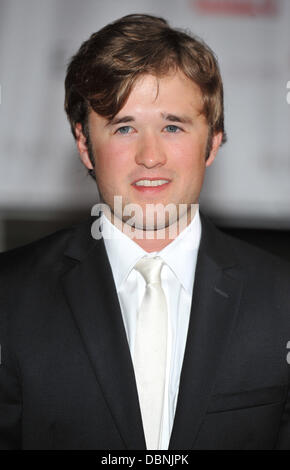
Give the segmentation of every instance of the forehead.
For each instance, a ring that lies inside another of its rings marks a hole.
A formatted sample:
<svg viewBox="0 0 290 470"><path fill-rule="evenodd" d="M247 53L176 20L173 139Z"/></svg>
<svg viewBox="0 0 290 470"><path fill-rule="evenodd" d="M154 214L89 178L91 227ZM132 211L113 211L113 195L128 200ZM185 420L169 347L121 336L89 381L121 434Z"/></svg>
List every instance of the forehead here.
<svg viewBox="0 0 290 470"><path fill-rule="evenodd" d="M184 75L181 71L178 71L161 77L149 74L142 75L136 82L133 87L126 102L121 111L123 111L135 107L141 108L142 107L170 107L179 108L184 107L191 111L201 112L203 105L202 93L198 85Z"/></svg>
<svg viewBox="0 0 290 470"><path fill-rule="evenodd" d="M165 115L184 117L189 121L195 118L204 120L204 107L202 94L198 85L187 77L180 71L160 77L150 74L145 74L138 78L133 87L124 105L114 117L113 119L106 118L91 109L89 115L89 125L101 125L101 127L137 120L148 120L164 118Z"/></svg>

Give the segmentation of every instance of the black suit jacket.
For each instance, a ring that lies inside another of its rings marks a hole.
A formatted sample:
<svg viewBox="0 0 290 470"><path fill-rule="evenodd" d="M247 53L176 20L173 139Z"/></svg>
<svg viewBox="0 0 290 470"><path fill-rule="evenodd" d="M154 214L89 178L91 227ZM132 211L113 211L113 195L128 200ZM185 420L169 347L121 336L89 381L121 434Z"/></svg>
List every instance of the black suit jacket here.
<svg viewBox="0 0 290 470"><path fill-rule="evenodd" d="M0 380L0 449L146 449L133 367L114 282L103 240L94 240L90 234L92 219L69 229L62 230L32 244L0 254L0 331L1 353ZM175 417L169 449L290 449L290 414L289 365L287 361L287 344L290 339L290 271L288 265L279 259L222 233L202 215L202 237L197 262L190 320Z"/></svg>

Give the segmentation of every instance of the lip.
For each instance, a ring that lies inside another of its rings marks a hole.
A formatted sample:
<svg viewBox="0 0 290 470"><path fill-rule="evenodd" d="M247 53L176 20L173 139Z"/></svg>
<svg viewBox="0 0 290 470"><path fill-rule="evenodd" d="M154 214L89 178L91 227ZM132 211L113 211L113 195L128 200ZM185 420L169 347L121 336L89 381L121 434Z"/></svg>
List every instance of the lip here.
<svg viewBox="0 0 290 470"><path fill-rule="evenodd" d="M150 194L154 194L159 192L167 188L171 181L168 178L164 177L141 177L134 181L132 184L133 187L140 192ZM168 182L163 184L159 186L138 186L134 184L139 181L146 179L151 181L158 180L167 180Z"/></svg>

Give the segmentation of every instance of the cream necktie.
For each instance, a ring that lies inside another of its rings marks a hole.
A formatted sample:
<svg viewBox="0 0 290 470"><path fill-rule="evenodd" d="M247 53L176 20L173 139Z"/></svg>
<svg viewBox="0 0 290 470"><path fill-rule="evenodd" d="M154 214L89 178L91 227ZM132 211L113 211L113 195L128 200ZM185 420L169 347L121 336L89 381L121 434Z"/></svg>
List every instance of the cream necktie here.
<svg viewBox="0 0 290 470"><path fill-rule="evenodd" d="M138 314L135 340L134 359L134 366L139 399L147 448L151 450L158 449L160 436L162 428L162 414L163 409L166 366L167 330L167 307L165 295L161 285L161 271L164 261L159 257L150 258L144 257L136 263L135 268L143 276L146 283L146 289Z"/></svg>

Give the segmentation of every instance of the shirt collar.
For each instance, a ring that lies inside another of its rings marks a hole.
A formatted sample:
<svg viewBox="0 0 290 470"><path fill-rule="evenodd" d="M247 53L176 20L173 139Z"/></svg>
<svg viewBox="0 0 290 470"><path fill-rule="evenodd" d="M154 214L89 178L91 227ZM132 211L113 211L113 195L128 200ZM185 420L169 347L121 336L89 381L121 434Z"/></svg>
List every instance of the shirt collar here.
<svg viewBox="0 0 290 470"><path fill-rule="evenodd" d="M151 257L157 254L162 258L186 290L191 294L192 290L197 254L199 247L201 235L201 225L198 207L194 217L188 226L168 245L158 252L147 252L114 225L109 220L103 212L100 219L100 224L106 249L111 266L117 291L121 288L122 283L126 280L129 274L138 260L145 256Z"/></svg>
<svg viewBox="0 0 290 470"><path fill-rule="evenodd" d="M185 289L191 294L193 285L197 255L201 237L201 222L198 207L192 221L173 241L161 250L158 254L166 263L171 269Z"/></svg>

